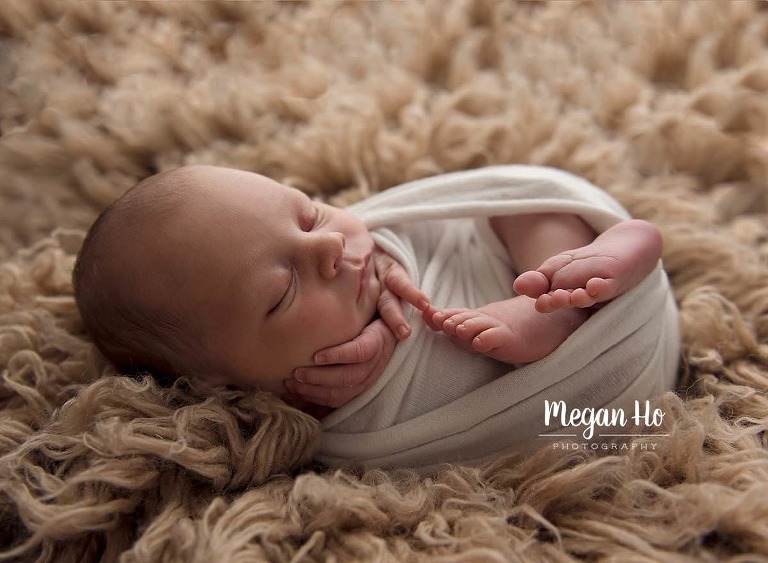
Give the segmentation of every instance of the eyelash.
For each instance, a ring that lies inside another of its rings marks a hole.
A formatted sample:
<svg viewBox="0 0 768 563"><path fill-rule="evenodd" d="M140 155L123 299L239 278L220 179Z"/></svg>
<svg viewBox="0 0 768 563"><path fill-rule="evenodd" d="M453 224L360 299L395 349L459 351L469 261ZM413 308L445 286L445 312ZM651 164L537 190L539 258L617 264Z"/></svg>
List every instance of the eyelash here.
<svg viewBox="0 0 768 563"><path fill-rule="evenodd" d="M296 282L295 277L296 273L294 268L292 271L291 278L285 292L281 297L277 304L268 311L268 314L271 315L277 311L284 302L287 296ZM320 211L319 207L313 203L312 206L314 214L308 227L302 229L306 232L313 230L317 225L319 219Z"/></svg>
<svg viewBox="0 0 768 563"><path fill-rule="evenodd" d="M284 293L280 298L276 305L269 310L268 313L270 315L274 314L283 304L291 290L294 286L296 282L295 278L296 272L294 268L292 268L291 273L291 277Z"/></svg>

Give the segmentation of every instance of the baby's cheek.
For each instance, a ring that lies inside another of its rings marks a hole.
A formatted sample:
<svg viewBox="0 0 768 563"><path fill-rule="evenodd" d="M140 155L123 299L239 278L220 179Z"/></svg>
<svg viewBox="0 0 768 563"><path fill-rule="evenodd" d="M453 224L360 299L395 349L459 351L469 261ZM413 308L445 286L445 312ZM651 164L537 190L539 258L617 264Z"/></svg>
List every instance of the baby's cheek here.
<svg viewBox="0 0 768 563"><path fill-rule="evenodd" d="M347 307L341 307L331 299L330 301L309 308L305 311L304 320L297 329L300 334L313 344L315 350L343 343L353 339L360 333L364 325L360 326L359 313Z"/></svg>

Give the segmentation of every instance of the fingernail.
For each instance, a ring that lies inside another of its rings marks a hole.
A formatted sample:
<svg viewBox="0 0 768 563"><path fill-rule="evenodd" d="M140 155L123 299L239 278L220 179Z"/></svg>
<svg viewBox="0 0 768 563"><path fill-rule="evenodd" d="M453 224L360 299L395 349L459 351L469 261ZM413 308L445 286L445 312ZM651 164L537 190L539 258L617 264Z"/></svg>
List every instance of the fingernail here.
<svg viewBox="0 0 768 563"><path fill-rule="evenodd" d="M445 316L444 313L440 312L438 312L434 314L433 318L440 320L441 319Z"/></svg>
<svg viewBox="0 0 768 563"><path fill-rule="evenodd" d="M407 335L409 331L407 325L401 325L397 328L397 332L398 336L403 337Z"/></svg>
<svg viewBox="0 0 768 563"><path fill-rule="evenodd" d="M319 365L323 365L327 363L327 356L324 354L317 353L314 358L315 359L315 363Z"/></svg>
<svg viewBox="0 0 768 563"><path fill-rule="evenodd" d="M306 375L304 371L300 369L298 369L294 371L294 376L297 381L301 382L305 382Z"/></svg>
<svg viewBox="0 0 768 563"><path fill-rule="evenodd" d="M453 319L447 319L449 320L445 321L445 324L452 325L453 325L457 322Z"/></svg>
<svg viewBox="0 0 768 563"><path fill-rule="evenodd" d="M429 305L429 301L425 299L422 299L418 301L416 306L418 310L423 311L427 309Z"/></svg>

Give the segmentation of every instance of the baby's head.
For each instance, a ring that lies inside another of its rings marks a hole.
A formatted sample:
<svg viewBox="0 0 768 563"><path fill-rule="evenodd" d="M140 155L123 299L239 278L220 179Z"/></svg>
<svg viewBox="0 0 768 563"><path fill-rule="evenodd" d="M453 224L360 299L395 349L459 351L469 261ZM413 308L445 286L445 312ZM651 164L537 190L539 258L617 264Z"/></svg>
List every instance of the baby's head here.
<svg viewBox="0 0 768 563"><path fill-rule="evenodd" d="M375 316L380 289L371 258L374 242L362 222L347 211L311 200L303 193L251 172L208 166L188 166L145 179L105 209L90 229L77 260L73 277L76 300L86 326L100 350L120 368L170 376L201 377L213 385L231 385L284 393L283 380L291 378L294 368L313 364L313 355L317 350L354 339Z"/></svg>

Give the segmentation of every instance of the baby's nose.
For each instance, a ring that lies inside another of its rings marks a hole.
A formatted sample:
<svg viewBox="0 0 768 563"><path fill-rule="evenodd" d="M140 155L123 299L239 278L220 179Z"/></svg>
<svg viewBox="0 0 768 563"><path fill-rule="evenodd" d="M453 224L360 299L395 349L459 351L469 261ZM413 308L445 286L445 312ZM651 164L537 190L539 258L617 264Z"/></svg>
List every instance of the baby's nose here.
<svg viewBox="0 0 768 563"><path fill-rule="evenodd" d="M337 273L341 263L346 242L343 234L339 232L330 232L321 236L318 246L318 254L320 270L321 275L327 279L333 278Z"/></svg>

